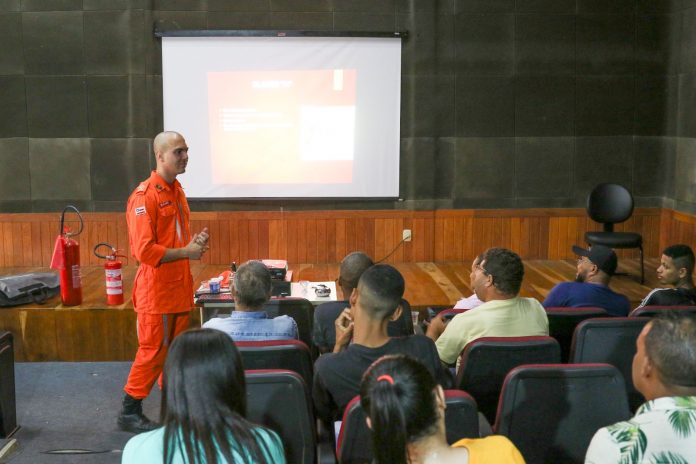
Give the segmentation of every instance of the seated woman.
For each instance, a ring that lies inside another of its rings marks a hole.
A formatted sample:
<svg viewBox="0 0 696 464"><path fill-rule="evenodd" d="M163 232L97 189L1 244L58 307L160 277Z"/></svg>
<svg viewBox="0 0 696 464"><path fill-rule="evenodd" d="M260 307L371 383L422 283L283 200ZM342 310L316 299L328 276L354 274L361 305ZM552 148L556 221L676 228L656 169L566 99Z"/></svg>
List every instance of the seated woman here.
<svg viewBox="0 0 696 464"><path fill-rule="evenodd" d="M283 446L278 436L272 431L248 422L244 417L246 413L246 389L241 357L232 340L225 333L212 329L187 330L172 342L164 368L161 413L163 427L131 438L124 449L122 463L186 463L193 464L242 463L285 463Z"/></svg>
<svg viewBox="0 0 696 464"><path fill-rule="evenodd" d="M443 464L508 463L517 464L524 463L523 457L510 441L502 436L491 436L481 439L463 439L450 446L446 443L445 422L445 397L443 388L438 385L425 367L414 359L399 355L383 356L373 363L363 377L360 392L361 404L367 415L367 424L372 430L375 464L425 464L436 463Z"/></svg>

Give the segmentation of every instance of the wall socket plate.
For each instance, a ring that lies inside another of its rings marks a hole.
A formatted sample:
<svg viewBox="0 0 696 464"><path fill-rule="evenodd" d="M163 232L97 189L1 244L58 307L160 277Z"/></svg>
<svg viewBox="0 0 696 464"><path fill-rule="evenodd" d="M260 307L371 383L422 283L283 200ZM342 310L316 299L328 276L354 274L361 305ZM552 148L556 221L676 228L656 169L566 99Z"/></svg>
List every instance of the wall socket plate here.
<svg viewBox="0 0 696 464"><path fill-rule="evenodd" d="M403 241L410 242L412 238L411 230L409 229L403 229L402 236Z"/></svg>

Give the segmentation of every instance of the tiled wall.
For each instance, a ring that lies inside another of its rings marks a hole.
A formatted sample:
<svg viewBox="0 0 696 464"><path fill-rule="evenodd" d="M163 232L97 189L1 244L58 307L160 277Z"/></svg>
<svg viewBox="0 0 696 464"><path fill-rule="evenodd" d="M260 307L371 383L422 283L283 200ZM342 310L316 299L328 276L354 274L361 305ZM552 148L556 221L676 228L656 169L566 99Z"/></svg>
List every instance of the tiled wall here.
<svg viewBox="0 0 696 464"><path fill-rule="evenodd" d="M675 18L675 26L679 28L680 36L680 43L678 84L678 107L676 113L677 128L676 151L676 168L673 183L673 208L696 215L696 0L683 0L682 10Z"/></svg>
<svg viewBox="0 0 696 464"><path fill-rule="evenodd" d="M121 210L129 192L153 165L148 150L148 139L162 128L160 43L153 36L153 23L160 29L265 29L410 31L403 50L401 202L205 202L192 205L199 210L291 208L493 208L581 206L590 187L602 181L621 182L632 189L640 206L661 206L666 199L676 199L676 207L696 205L696 118L696 31L696 2L692 0L0 0L0 211L54 211L70 201L87 211Z"/></svg>

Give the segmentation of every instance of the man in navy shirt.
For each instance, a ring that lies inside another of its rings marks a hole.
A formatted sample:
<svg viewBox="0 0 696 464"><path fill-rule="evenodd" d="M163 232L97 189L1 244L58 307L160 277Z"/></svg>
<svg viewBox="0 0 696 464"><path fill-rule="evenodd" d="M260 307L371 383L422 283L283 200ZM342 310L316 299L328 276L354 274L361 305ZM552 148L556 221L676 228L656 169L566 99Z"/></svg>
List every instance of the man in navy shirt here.
<svg viewBox="0 0 696 464"><path fill-rule="evenodd" d="M627 297L614 291L609 288L609 282L617 267L617 256L611 248L599 245L594 245L589 249L573 246L574 253L578 255L576 281L559 283L551 290L543 304L544 308L555 307L597 307L605 309L610 316L626 316L630 310L630 304Z"/></svg>

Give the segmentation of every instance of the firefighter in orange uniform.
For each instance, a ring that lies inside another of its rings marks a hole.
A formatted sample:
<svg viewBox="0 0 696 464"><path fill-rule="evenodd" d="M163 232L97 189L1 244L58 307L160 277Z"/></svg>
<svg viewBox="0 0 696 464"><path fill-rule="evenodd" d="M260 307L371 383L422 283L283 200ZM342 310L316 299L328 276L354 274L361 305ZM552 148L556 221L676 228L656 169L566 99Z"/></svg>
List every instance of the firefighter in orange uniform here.
<svg viewBox="0 0 696 464"><path fill-rule="evenodd" d="M128 199L126 215L131 253L139 263L132 295L137 318L138 350L124 389L125 395L122 408L117 421L120 429L136 433L151 430L159 426L147 418L142 412L142 401L149 393L162 371L168 347L174 337L189 327L189 312L193 303L193 284L189 264L189 259L199 259L208 248L208 233L206 228L192 237L189 228L189 208L183 190L175 176L184 172L188 161L188 147L183 137L175 132L162 132L155 137L153 147L156 160L156 171L138 186Z"/></svg>

